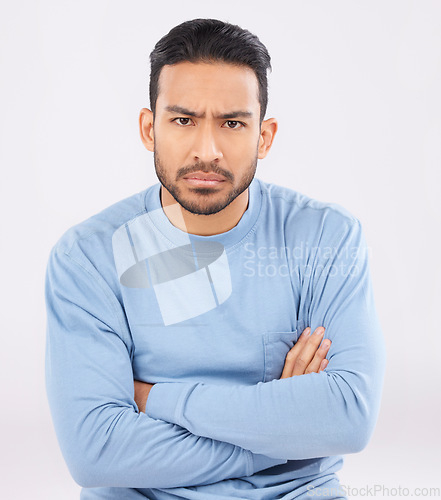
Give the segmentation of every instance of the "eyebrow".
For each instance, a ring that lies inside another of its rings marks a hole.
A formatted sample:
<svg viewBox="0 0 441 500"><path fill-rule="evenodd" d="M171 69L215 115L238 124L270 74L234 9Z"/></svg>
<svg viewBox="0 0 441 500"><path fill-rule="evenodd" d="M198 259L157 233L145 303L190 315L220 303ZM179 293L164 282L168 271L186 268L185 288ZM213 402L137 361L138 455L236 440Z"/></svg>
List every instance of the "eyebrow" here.
<svg viewBox="0 0 441 500"><path fill-rule="evenodd" d="M172 105L170 106L166 106L165 110L172 113L176 113L193 117L198 118L205 118L205 113L197 113L180 106L176 105ZM228 119L232 120L238 118L251 118L253 115L253 113L249 111L234 111L232 112L223 114L215 116L215 119L224 119L228 120Z"/></svg>

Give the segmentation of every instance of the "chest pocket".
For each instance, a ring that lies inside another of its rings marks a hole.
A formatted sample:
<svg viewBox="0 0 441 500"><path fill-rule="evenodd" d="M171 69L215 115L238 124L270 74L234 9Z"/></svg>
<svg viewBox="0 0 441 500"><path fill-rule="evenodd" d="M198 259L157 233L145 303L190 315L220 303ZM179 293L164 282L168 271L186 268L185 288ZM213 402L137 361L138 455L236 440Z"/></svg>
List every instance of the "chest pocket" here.
<svg viewBox="0 0 441 500"><path fill-rule="evenodd" d="M298 337L297 330L292 331L278 332L269 332L263 334L264 358L264 369L263 382L267 382L275 379L279 379L282 373L286 356L289 351L294 345Z"/></svg>

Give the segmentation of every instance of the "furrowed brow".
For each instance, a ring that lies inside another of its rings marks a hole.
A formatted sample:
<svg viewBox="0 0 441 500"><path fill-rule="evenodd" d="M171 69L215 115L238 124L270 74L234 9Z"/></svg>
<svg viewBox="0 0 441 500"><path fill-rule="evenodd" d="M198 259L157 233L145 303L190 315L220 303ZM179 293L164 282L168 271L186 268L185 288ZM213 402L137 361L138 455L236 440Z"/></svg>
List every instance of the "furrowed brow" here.
<svg viewBox="0 0 441 500"><path fill-rule="evenodd" d="M223 114L216 116L216 118L221 119L229 120L233 120L237 118L251 118L253 115L253 113L248 111L234 111L234 112Z"/></svg>
<svg viewBox="0 0 441 500"><path fill-rule="evenodd" d="M167 106L165 109L170 112L193 117L197 118L201 118L205 117L205 113L201 114L200 114L177 105L173 105L171 106Z"/></svg>
<svg viewBox="0 0 441 500"><path fill-rule="evenodd" d="M193 117L198 118L205 118L205 113L200 114L185 108L181 106L175 105L166 106L166 111L179 114ZM216 119L233 120L240 118L251 118L253 115L253 113L249 111L244 111L238 110L240 111L235 111L228 113L222 114L215 116Z"/></svg>

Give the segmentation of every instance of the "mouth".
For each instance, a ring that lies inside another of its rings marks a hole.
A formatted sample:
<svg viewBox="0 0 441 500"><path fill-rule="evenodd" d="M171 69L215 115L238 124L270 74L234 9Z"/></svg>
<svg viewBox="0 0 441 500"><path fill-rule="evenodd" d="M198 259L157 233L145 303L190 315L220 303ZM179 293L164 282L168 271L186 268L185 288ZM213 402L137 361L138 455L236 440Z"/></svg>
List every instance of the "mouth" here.
<svg viewBox="0 0 441 500"><path fill-rule="evenodd" d="M224 182L226 178L221 175L210 173L196 172L191 174L184 176L184 181L191 185L196 186L208 187L209 186L216 186Z"/></svg>

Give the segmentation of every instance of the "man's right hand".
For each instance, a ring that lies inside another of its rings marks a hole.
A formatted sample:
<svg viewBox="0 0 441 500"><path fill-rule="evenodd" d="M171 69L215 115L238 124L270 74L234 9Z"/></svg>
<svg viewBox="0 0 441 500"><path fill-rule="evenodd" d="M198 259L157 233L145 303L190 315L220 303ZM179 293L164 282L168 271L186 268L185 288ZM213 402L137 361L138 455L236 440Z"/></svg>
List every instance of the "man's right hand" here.
<svg viewBox="0 0 441 500"><path fill-rule="evenodd" d="M324 327L318 327L311 335L311 330L308 326L303 332L296 343L287 354L283 371L280 378L288 378L293 376L306 374L314 372L317 373L325 369L329 360L325 359L331 344L330 339L324 339L320 346L325 331Z"/></svg>

